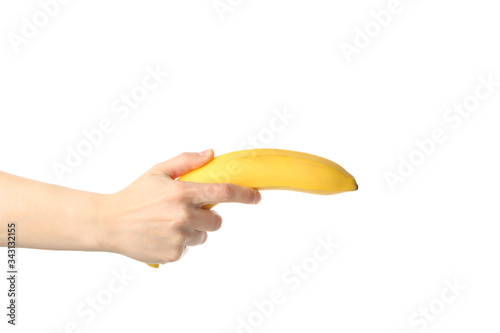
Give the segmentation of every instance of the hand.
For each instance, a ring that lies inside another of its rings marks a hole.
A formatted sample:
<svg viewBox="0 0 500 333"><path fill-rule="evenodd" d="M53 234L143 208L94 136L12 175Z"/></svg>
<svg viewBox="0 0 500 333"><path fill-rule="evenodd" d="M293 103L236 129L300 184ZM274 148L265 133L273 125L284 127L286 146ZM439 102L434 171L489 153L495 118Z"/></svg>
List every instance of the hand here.
<svg viewBox="0 0 500 333"><path fill-rule="evenodd" d="M162 264L178 260L183 256L189 246L202 244L207 240L207 231L216 231L221 227L222 218L216 211L201 208L205 205L226 202L236 202L250 204L257 204L261 198L260 193L255 189L229 184L205 184L176 181L176 178L204 165L213 159L213 150L208 150L200 153L184 153L170 160L156 165L126 188L117 193L104 196L99 208L98 228L102 237L99 243L100 250L118 253L143 262Z"/></svg>

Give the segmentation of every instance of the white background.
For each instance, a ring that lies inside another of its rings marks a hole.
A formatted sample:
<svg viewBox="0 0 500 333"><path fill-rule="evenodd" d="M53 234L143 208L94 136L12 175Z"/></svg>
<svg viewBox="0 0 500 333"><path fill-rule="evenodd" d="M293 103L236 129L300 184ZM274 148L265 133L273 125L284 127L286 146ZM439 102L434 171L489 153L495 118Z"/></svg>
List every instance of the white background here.
<svg viewBox="0 0 500 333"><path fill-rule="evenodd" d="M8 33L20 34L25 21L41 10L38 1L3 1L0 6L0 170L30 178L94 192L110 193L120 190L156 163L186 151L215 150L216 155L236 150L243 141L264 131L274 116L273 110L286 108L297 116L262 146L314 153L338 162L357 178L358 192L326 197L290 192L263 192L263 201L257 206L230 204L215 207L225 220L222 229L212 234L204 245L192 249L181 261L153 269L118 254L19 250L19 323L15 329L6 324L7 281L0 279L1 332L64 332L67 324L74 321L82 332L238 332L239 316L248 322L248 316L259 319L254 302L269 299L272 289L283 290L287 299L247 332L464 332L499 331L500 289L498 222L500 86L456 129L442 118L447 109L473 95L481 75L500 82L499 61L500 57L498 7L494 1L400 1L400 12L348 62L341 50L341 42L353 44L356 31L375 19L369 13L387 8L389 1L232 1L232 10L221 18L211 1L72 1L61 6L55 16L16 52ZM64 161L67 145L73 147L84 138L81 131L96 128L103 118L112 118L117 127L61 182L50 164ZM114 100L141 83L147 68L159 66L171 75L122 121L110 108ZM434 128L442 128L448 137L392 192L383 174L397 172L399 155L406 158L417 149L415 141L430 138ZM293 266L310 257L318 244L315 238L328 236L340 242L340 247L294 290L282 277ZM103 293L116 270L135 277L88 323L76 310L89 298ZM440 298L448 280L457 281L467 289L441 310ZM416 310L431 306L442 312L425 326L409 323ZM6 271L6 251L2 251L1 268Z"/></svg>

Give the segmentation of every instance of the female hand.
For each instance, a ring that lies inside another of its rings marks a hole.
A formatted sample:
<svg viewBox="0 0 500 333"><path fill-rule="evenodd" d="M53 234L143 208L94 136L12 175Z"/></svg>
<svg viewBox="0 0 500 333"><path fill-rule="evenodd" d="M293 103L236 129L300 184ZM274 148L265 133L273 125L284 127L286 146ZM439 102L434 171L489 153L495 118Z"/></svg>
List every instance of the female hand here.
<svg viewBox="0 0 500 333"><path fill-rule="evenodd" d="M156 165L123 190L107 197L102 203L98 230L99 228L103 237L100 250L119 253L143 262L162 264L180 259L189 247L202 244L207 240L207 231L217 231L221 226L222 218L216 211L201 208L207 204L230 202L236 202L248 204L257 204L261 198L260 193L255 189L229 184L205 184L175 181L176 178L204 165L213 159L213 150L209 150L199 153L184 153L170 160Z"/></svg>
<svg viewBox="0 0 500 333"><path fill-rule="evenodd" d="M221 227L222 219L215 211L201 208L207 204L213 204L225 202L237 202L251 204L258 203L261 198L260 193L255 189L228 184L205 184L176 181L176 178L204 165L213 159L213 150L208 150L200 153L184 153L165 162L156 165L123 190L113 194L97 194L40 182L0 172L0 246L7 246L7 231L13 223L17 231L16 238L16 247L59 250L104 251L119 253L137 260L149 263L165 263L178 260L185 252L188 246L203 244L207 238L207 232L217 230Z"/></svg>

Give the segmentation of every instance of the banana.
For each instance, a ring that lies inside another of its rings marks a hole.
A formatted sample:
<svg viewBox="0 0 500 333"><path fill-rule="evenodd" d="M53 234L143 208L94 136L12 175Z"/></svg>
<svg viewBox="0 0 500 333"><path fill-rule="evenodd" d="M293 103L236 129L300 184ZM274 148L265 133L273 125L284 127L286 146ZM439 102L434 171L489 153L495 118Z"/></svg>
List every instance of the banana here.
<svg viewBox="0 0 500 333"><path fill-rule="evenodd" d="M261 190L288 190L325 195L357 190L357 185L352 175L339 165L331 161L321 157L305 153L287 150L275 149L252 149L233 152L216 157L209 163L178 178L179 181L206 183L228 183L255 188Z"/></svg>
<svg viewBox="0 0 500 333"><path fill-rule="evenodd" d="M327 159L310 154L288 150L274 149L248 149L229 153L216 157L209 163L178 178L178 181L205 183L228 183L255 188L259 190L287 190L324 195L328 195L357 190L358 186L353 176L339 165ZM210 209L217 204L204 205L204 209ZM158 264L147 264L153 267L158 268Z"/></svg>

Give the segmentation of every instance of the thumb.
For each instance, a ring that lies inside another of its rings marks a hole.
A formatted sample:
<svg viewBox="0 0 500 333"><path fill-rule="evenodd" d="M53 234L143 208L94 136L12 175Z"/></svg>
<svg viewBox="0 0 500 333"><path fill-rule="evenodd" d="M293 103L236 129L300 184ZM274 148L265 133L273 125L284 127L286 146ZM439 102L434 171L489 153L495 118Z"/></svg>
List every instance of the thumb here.
<svg viewBox="0 0 500 333"><path fill-rule="evenodd" d="M185 152L171 159L161 163L152 168L154 171L165 174L171 178L174 179L202 166L208 163L213 159L214 153L212 149L208 149L198 153Z"/></svg>

